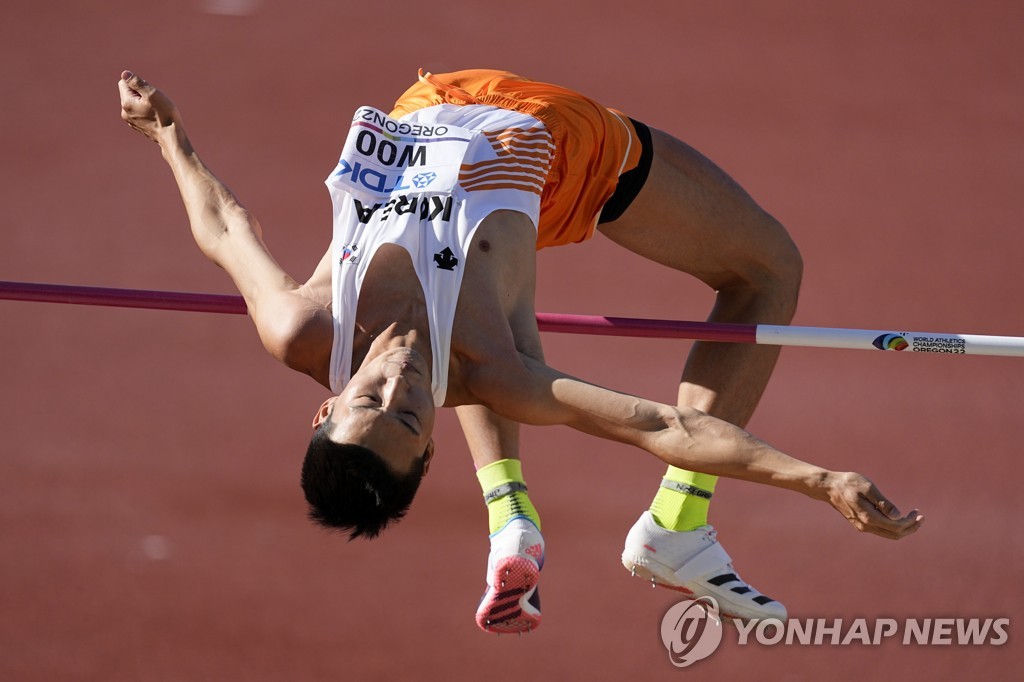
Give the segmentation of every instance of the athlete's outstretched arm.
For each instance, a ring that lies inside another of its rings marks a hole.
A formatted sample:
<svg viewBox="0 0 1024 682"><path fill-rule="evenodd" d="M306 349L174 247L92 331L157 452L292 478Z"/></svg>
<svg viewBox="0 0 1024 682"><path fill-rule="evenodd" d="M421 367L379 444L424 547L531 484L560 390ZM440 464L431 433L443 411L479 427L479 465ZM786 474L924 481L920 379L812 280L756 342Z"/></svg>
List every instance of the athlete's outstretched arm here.
<svg viewBox="0 0 1024 682"><path fill-rule="evenodd" d="M833 472L788 456L738 427L692 408L676 408L605 389L566 375L522 354L519 362L485 369L474 383L474 392L489 408L509 419L532 425L562 424L593 435L643 448L668 464L686 469L786 488L829 503L858 529L896 540L917 530L924 518L915 510L904 516L865 476L850 472Z"/></svg>
<svg viewBox="0 0 1024 682"><path fill-rule="evenodd" d="M312 373L314 368L323 366L322 358L315 357L325 349L329 353L332 330L329 312L309 298L304 291L274 260L262 240L262 229L256 218L245 209L231 191L207 169L195 151L184 129L179 111L168 97L135 74L124 71L118 84L123 120L158 145L173 173L186 209L196 243L208 258L227 272L244 298L264 345L271 354L295 369ZM326 334L327 344L319 337Z"/></svg>

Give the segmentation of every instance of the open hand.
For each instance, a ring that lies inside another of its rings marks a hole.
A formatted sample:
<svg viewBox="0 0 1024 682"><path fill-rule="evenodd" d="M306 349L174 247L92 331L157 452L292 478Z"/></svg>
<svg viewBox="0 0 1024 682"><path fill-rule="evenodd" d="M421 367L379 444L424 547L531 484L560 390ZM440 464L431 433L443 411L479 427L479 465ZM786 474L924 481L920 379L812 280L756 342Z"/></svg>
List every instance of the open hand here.
<svg viewBox="0 0 1024 682"><path fill-rule="evenodd" d="M159 143L161 134L175 124L180 123L180 116L176 107L168 97L141 78L130 71L123 71L118 84L122 119L132 127L145 135L152 140Z"/></svg>
<svg viewBox="0 0 1024 682"><path fill-rule="evenodd" d="M828 500L854 527L863 532L869 532L890 539L899 539L918 530L924 518L916 509L904 517L894 504L885 497L869 479L854 472L830 474L828 482Z"/></svg>

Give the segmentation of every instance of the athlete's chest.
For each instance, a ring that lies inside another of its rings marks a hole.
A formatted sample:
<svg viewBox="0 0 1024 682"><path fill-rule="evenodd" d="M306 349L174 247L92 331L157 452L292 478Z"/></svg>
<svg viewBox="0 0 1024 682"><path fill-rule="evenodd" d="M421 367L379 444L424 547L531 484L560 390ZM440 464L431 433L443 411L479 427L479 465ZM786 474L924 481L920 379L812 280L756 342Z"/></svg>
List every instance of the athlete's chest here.
<svg viewBox="0 0 1024 682"><path fill-rule="evenodd" d="M520 213L502 212L489 217L477 232L467 254L467 264L452 331L450 391L464 388L474 370L480 365L500 363L516 357L523 338L530 338L537 333L533 305L535 270L535 231L529 219ZM463 402L473 402L470 396L464 396Z"/></svg>

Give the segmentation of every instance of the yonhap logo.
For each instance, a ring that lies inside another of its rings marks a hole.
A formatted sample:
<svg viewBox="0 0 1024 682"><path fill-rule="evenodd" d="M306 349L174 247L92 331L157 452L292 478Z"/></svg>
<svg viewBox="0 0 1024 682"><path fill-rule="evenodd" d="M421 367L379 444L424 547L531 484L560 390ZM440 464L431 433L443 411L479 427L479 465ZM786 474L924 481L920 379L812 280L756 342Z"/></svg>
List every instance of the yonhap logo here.
<svg viewBox="0 0 1024 682"><path fill-rule="evenodd" d="M661 640L668 651L670 662L678 668L686 667L711 655L720 645L723 634L717 601L711 597L701 597L692 601L682 601L672 606L665 614L661 623Z"/></svg>

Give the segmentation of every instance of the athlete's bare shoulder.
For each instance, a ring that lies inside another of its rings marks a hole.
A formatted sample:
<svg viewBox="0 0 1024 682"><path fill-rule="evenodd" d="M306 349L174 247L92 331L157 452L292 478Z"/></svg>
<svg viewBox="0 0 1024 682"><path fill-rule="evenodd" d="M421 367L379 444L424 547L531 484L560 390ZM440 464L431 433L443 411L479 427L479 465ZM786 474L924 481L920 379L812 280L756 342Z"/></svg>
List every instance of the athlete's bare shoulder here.
<svg viewBox="0 0 1024 682"><path fill-rule="evenodd" d="M333 323L331 305L331 276L330 265L332 251L329 247L309 280L293 289L269 296L259 302L260 309L256 311L250 310L250 314L258 313L263 323L257 327L264 345L271 355L290 368L308 375L324 386L329 387L330 358L333 344Z"/></svg>
<svg viewBox="0 0 1024 682"><path fill-rule="evenodd" d="M333 342L333 321L329 302L326 307L314 298L307 295L303 286L290 293L268 298L261 313L262 318L272 320L258 328L264 346L271 355L291 369L309 375L322 385L329 388L330 359Z"/></svg>

